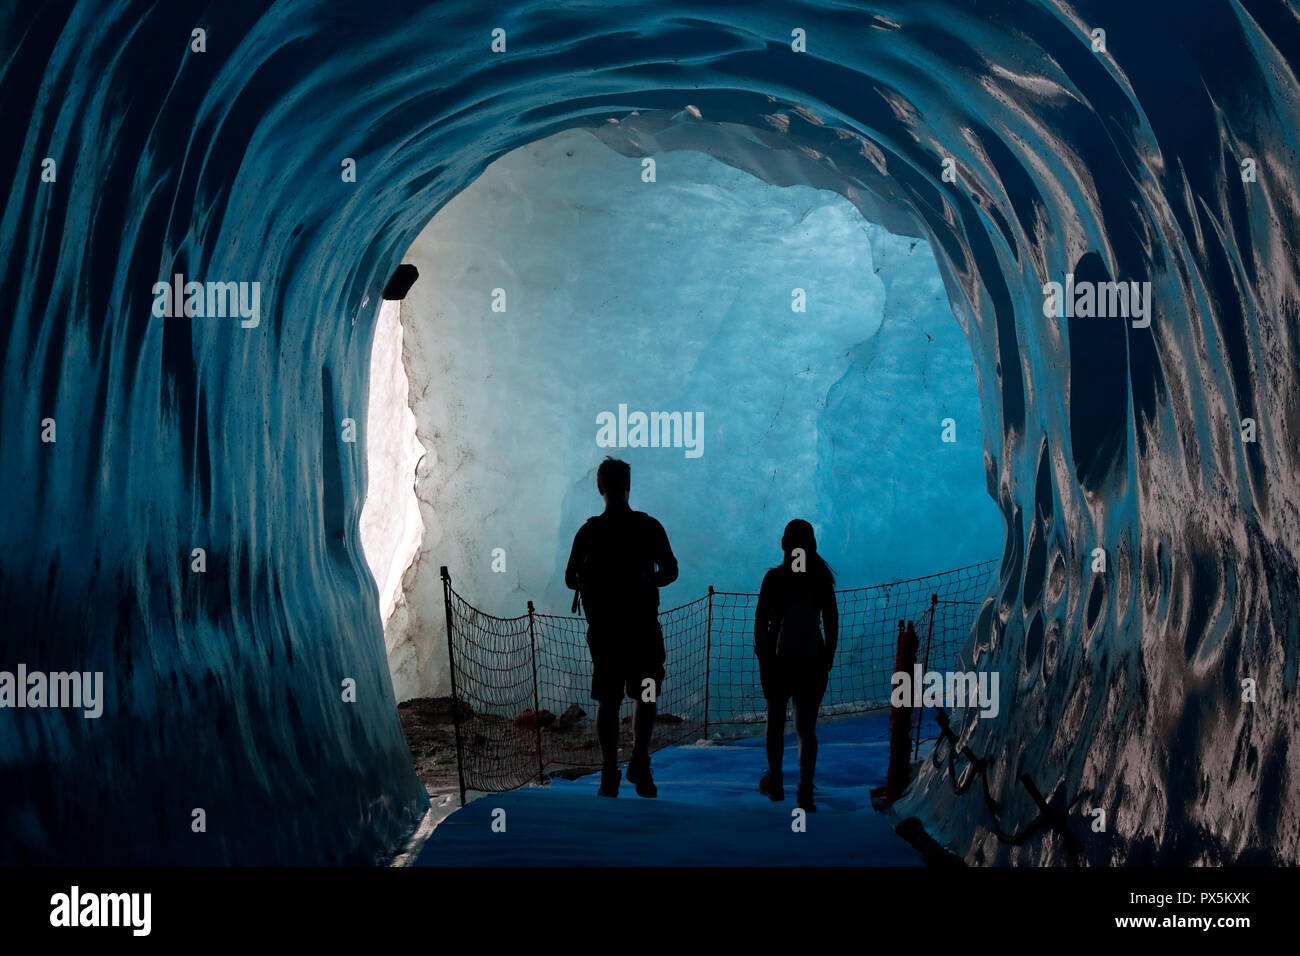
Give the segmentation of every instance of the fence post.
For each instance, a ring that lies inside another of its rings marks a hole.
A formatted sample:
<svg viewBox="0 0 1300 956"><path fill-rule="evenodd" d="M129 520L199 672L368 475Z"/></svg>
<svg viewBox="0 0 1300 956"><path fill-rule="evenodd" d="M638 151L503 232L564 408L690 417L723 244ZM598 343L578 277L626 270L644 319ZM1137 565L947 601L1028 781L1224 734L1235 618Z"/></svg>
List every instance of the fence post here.
<svg viewBox="0 0 1300 956"><path fill-rule="evenodd" d="M924 657L924 662L922 670L922 678L927 673L934 630L938 599L936 594L932 594L930 608L930 618ZM921 740L924 715L924 706L919 711L914 755L914 759L919 759L919 747Z"/></svg>
<svg viewBox="0 0 1300 956"><path fill-rule="evenodd" d="M538 679L536 646L534 628L534 617L535 611L533 601L529 600L527 603L529 623L529 633L532 661L534 708L534 722L536 733L536 745L538 757L538 778L540 783L544 778L544 762L541 737L541 723L538 690Z"/></svg>
<svg viewBox="0 0 1300 956"><path fill-rule="evenodd" d="M892 707L890 718L890 754L887 774L885 800L891 803L898 798L909 783L910 774L911 724L913 707L910 700L901 707ZM914 674L918 645L918 639L912 621L898 621L898 638L894 672L909 674L908 684L914 683Z"/></svg>
<svg viewBox="0 0 1300 956"><path fill-rule="evenodd" d="M456 669L453 648L454 641L453 620L451 605L451 589L449 572L447 566L440 566L440 572L443 583L445 609L446 613L447 645L451 680L453 721L455 730L458 775L461 803L461 807L465 806L466 800L462 737L459 718L459 700L456 684Z"/></svg>
<svg viewBox="0 0 1300 956"><path fill-rule="evenodd" d="M714 585L708 585L708 594L706 642L704 720L704 737L707 741L708 735L710 691L711 657L711 640L713 616L713 607Z"/></svg>

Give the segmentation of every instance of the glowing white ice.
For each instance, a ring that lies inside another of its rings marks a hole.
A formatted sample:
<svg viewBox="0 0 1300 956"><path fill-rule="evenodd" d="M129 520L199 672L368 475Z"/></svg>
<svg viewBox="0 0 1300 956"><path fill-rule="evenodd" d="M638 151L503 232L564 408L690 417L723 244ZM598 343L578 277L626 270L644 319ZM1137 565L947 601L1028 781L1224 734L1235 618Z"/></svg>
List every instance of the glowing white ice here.
<svg viewBox="0 0 1300 956"><path fill-rule="evenodd" d="M403 340L398 301L384 301L380 310L371 355L370 394L365 428L368 478L366 499L360 521L360 532L365 555L379 590L381 618L385 623L386 638L403 633L404 612L393 622L392 615L399 606L405 611L401 578L417 554L423 534L418 500L414 492L415 471L426 450L416 436L415 419L408 399L408 381L402 360ZM387 648L391 670L408 684L418 678L418 662L412 659L413 646L396 647L390 642Z"/></svg>
<svg viewBox="0 0 1300 956"><path fill-rule="evenodd" d="M778 561L781 530L791 517L809 518L844 588L943 570L998 555L1003 534L1000 516L986 492L976 375L968 342L953 316L928 244L873 225L838 194L802 186L775 188L699 152L657 155L656 182L643 182L641 160L617 154L582 130L571 130L506 155L438 213L406 255L422 274L400 311L419 440L429 449L418 480L420 524L399 505L372 530L395 538L380 591L387 596L417 524L424 535L398 611L387 624L387 640L398 699L448 692L439 565L449 566L456 588L488 613L514 617L533 599L541 612L568 613L570 597L562 578L573 534L585 518L602 510L594 480L596 465L611 452L633 468L632 505L661 519L681 563L681 579L661 594L664 608L698 598L712 584L721 590L756 590L765 568ZM679 448L598 448L597 416L622 404L631 410L703 413L704 455L691 459ZM371 431L381 450L405 440ZM952 418L956 442L943 442L943 420ZM401 420L385 412L380 430ZM795 311L801 289L807 311Z"/></svg>

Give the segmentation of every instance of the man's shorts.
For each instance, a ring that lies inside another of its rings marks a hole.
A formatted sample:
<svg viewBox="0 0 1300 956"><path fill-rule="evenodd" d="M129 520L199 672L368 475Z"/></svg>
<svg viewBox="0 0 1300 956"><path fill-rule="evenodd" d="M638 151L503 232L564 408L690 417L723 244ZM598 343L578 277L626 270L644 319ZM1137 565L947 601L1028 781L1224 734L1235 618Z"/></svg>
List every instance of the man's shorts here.
<svg viewBox="0 0 1300 956"><path fill-rule="evenodd" d="M642 699L645 679L654 681L655 700L662 694L665 671L666 652L661 627L657 619L649 623L589 627L587 641L593 664L591 695L597 702L620 704L624 695L635 700Z"/></svg>

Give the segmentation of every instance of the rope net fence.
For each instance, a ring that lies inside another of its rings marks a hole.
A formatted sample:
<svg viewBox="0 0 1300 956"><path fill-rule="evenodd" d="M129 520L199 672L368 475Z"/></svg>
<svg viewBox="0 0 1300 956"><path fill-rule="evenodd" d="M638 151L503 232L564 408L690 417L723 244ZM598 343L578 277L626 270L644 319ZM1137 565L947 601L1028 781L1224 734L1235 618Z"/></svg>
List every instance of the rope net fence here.
<svg viewBox="0 0 1300 956"><path fill-rule="evenodd" d="M492 792L513 789L548 775L573 776L601 767L601 754L594 727L595 702L590 699L591 663L586 642L587 622L581 617L537 613L529 601L527 613L509 619L491 616L474 607L452 588L447 568L442 568L461 788ZM1000 562L995 560L899 582L838 591L840 637L819 720L856 716L889 707L899 621L914 621L919 643L917 662L928 670L951 667L970 633ZM658 714L651 750L695 739L752 735L766 717L752 642L757 594L710 590L705 597L659 613L666 646L666 677L658 691ZM620 713L621 751L630 754L633 702L625 699ZM921 712L918 708L916 733L919 741Z"/></svg>

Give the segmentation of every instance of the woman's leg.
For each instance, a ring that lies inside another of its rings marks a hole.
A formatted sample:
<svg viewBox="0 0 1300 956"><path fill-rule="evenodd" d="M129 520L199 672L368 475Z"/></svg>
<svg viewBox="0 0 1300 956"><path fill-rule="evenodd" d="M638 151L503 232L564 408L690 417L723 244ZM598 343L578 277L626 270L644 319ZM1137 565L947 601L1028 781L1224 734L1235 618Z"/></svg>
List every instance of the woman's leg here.
<svg viewBox="0 0 1300 956"><path fill-rule="evenodd" d="M800 787L811 791L815 770L818 748L815 727L820 705L826 686L826 674L814 673L801 682L800 692L795 695L793 713L799 751Z"/></svg>
<svg viewBox="0 0 1300 956"><path fill-rule="evenodd" d="M767 716L765 736L765 746L769 773L778 783L782 778L782 772L787 703L790 697L781 695L774 695L767 698Z"/></svg>
<svg viewBox="0 0 1300 956"><path fill-rule="evenodd" d="M818 746L815 727L820 701L817 697L796 696L793 710L795 730L798 740L798 760L800 775L800 788L811 787L814 777Z"/></svg>
<svg viewBox="0 0 1300 956"><path fill-rule="evenodd" d="M759 662L760 685L766 702L765 748L769 774L779 781L781 777L783 759L785 718L788 696L778 680L778 674L775 663L769 658L760 657Z"/></svg>

